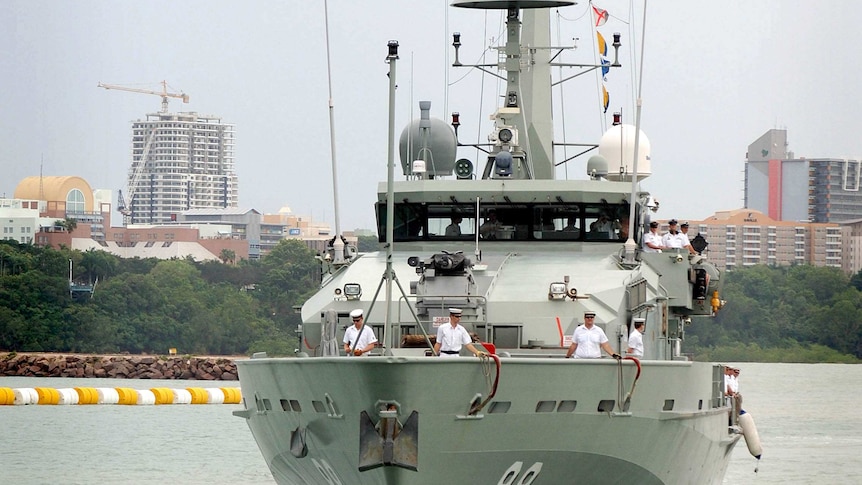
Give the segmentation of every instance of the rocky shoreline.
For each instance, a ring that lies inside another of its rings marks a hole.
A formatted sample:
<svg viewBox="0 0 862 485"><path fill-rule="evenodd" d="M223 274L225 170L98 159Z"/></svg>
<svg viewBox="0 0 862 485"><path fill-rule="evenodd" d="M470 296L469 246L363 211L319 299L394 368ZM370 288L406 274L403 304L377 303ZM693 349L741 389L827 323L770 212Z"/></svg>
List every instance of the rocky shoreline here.
<svg viewBox="0 0 862 485"><path fill-rule="evenodd" d="M0 354L0 376L51 377L139 379L169 379L237 381L238 377L236 367L233 358L221 357L172 357L144 355L114 355L110 356L74 354L24 354L12 352Z"/></svg>

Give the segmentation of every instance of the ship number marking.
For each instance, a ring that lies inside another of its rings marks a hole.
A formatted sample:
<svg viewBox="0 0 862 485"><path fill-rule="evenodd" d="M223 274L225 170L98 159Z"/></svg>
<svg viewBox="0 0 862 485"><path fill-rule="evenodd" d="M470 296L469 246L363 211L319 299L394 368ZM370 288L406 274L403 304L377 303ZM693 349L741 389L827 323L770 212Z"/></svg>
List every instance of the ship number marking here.
<svg viewBox="0 0 862 485"><path fill-rule="evenodd" d="M538 476L543 465L543 462L536 462L521 474L521 470L524 462L516 461L504 472L497 485L530 485Z"/></svg>
<svg viewBox="0 0 862 485"><path fill-rule="evenodd" d="M328 463L326 460L322 459L319 461L312 457L312 461L325 480L327 484L332 485L343 485L341 481L332 467Z"/></svg>

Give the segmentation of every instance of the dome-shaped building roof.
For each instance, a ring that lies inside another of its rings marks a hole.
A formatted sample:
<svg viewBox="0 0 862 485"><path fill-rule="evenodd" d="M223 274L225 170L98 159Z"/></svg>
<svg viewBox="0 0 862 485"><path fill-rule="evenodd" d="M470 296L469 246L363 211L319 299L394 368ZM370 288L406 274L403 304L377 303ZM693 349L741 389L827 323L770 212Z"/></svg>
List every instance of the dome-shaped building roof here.
<svg viewBox="0 0 862 485"><path fill-rule="evenodd" d="M90 186L83 178L76 176L32 176L25 178L19 183L14 192L14 198L18 199L41 200L52 202L65 202L67 212L94 212L93 192Z"/></svg>

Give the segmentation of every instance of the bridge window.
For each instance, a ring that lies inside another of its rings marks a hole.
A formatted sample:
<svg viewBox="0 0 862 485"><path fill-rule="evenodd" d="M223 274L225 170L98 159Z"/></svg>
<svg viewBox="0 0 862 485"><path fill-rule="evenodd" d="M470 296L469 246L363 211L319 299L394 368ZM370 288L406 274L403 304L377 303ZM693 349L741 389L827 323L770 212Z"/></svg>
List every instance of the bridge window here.
<svg viewBox="0 0 862 485"><path fill-rule="evenodd" d="M477 231L481 240L505 240L528 241L536 240L617 242L626 240L628 235L629 204L589 203L550 204L546 203L500 203L481 205L477 211L476 204L444 203L419 203L403 202L395 204L393 232L395 241L450 240L475 240ZM377 206L378 233L380 242L386 242L386 202L379 202Z"/></svg>

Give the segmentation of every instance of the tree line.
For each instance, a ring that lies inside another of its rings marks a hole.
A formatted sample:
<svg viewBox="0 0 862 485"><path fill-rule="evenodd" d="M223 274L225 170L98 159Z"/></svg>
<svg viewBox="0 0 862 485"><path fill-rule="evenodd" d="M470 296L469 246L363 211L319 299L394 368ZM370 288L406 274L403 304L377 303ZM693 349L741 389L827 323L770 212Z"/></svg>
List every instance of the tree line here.
<svg viewBox="0 0 862 485"><path fill-rule="evenodd" d="M263 350L273 355L291 355L299 345L296 329L301 320L293 309L316 291L320 277L315 254L300 241L284 240L259 261L244 260L230 265L231 255L221 254L222 261L197 262L191 259L123 259L104 251L41 247L0 239L0 350L103 353L167 353L170 347L182 354L209 355L243 355ZM726 273L722 298L729 302L713 319L699 319L687 328L682 350L704 360L817 361L855 361L862 356L862 272L850 278L838 269L808 266L775 267L751 266ZM96 284L92 298L74 301L69 293L69 263L71 259L76 282ZM359 240L362 251L377 249L376 238L369 237Z"/></svg>
<svg viewBox="0 0 862 485"><path fill-rule="evenodd" d="M2 239L0 243L0 349L32 352L143 353L167 354L172 347L182 354L209 355L235 355L264 350L275 355L292 354L298 343L296 330L301 318L292 309L315 291L319 277L315 254L300 241L283 240L261 261L243 261L235 265L215 261L197 262L190 258L166 260L133 258L123 259L104 251L90 250L83 252L62 247L58 249L39 247ZM74 300L70 297L69 274L70 260L75 282L94 285L93 297Z"/></svg>
<svg viewBox="0 0 862 485"><path fill-rule="evenodd" d="M701 319L687 329L683 349L705 360L813 362L818 361L854 361L862 357L862 272L850 277L838 269L805 265L775 267L758 265L737 269L724 275L725 280L722 298L728 302L714 319Z"/></svg>

